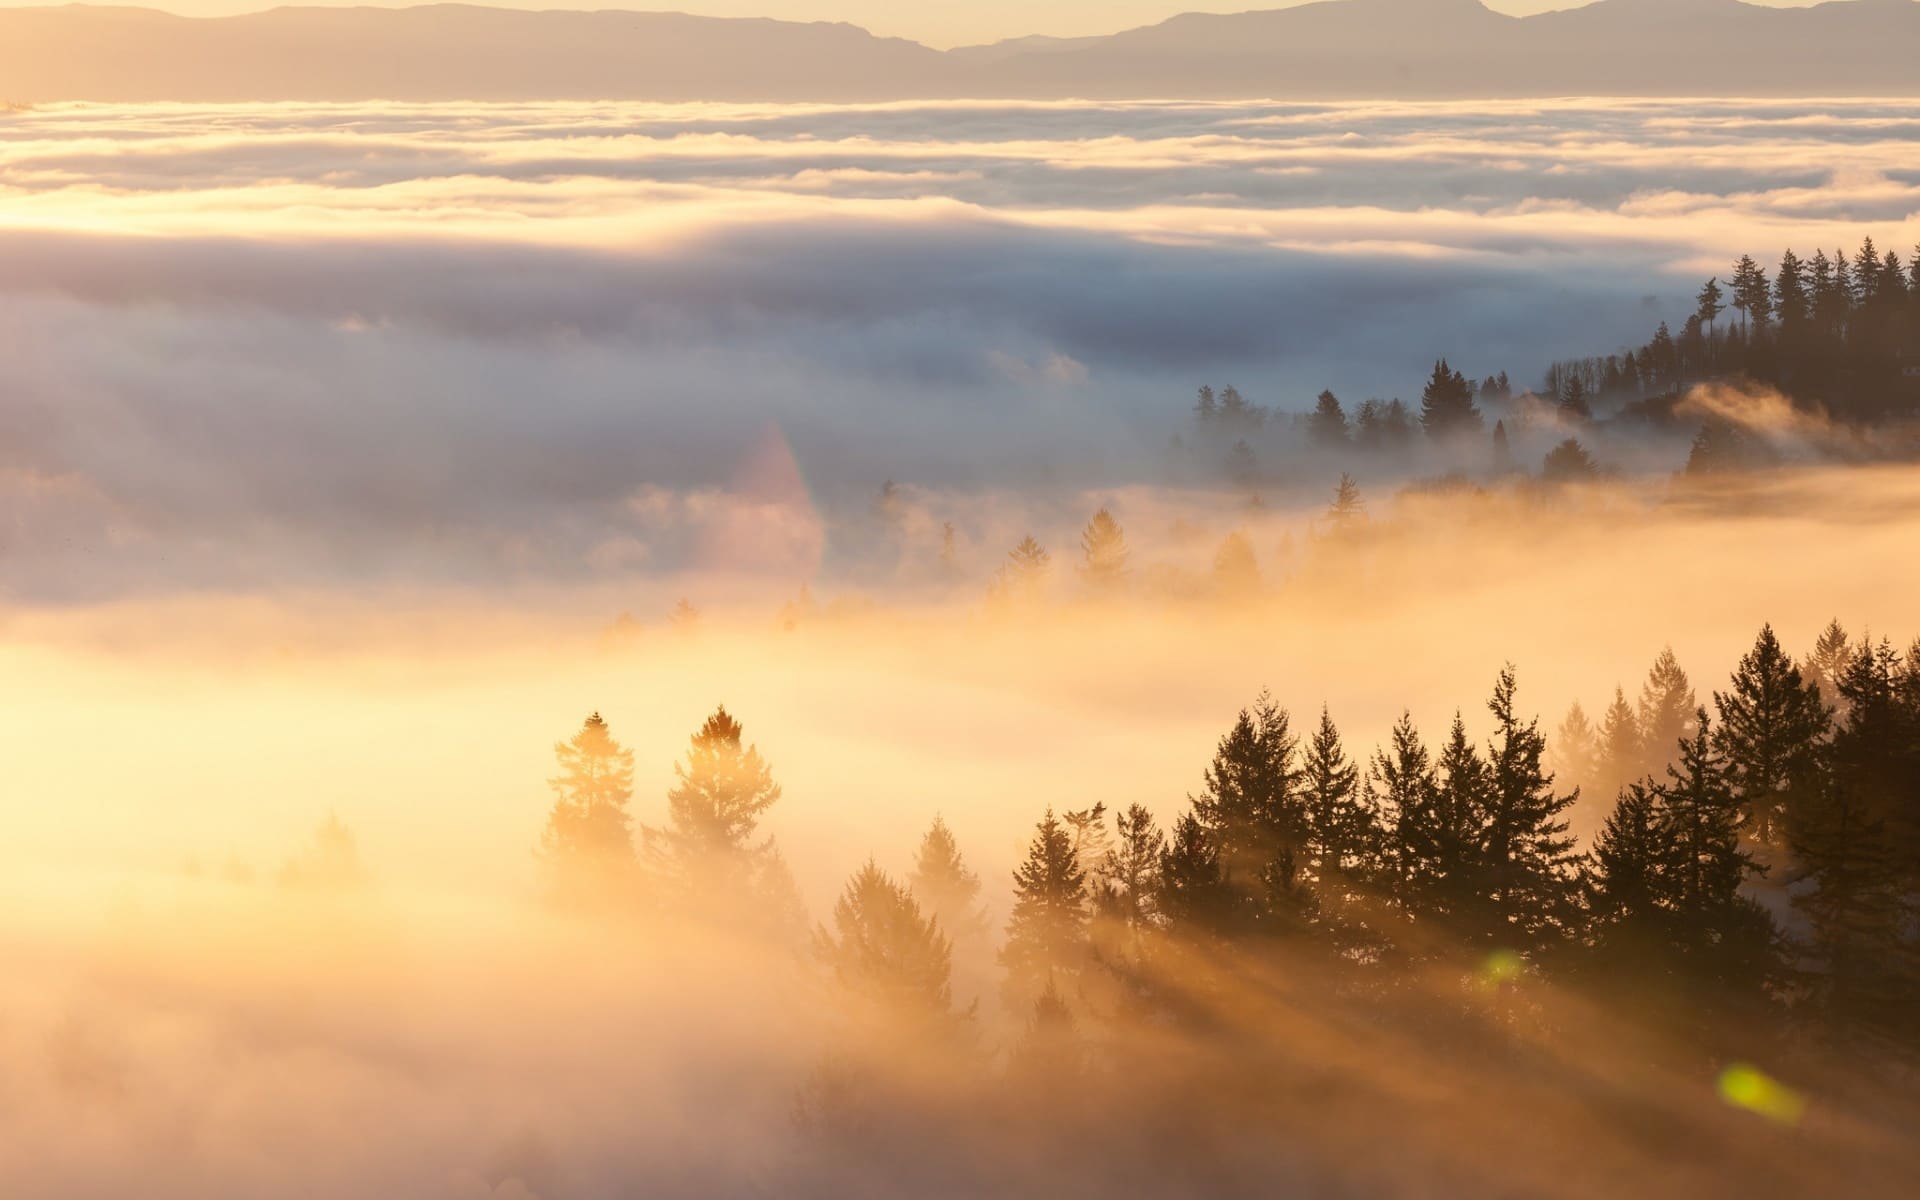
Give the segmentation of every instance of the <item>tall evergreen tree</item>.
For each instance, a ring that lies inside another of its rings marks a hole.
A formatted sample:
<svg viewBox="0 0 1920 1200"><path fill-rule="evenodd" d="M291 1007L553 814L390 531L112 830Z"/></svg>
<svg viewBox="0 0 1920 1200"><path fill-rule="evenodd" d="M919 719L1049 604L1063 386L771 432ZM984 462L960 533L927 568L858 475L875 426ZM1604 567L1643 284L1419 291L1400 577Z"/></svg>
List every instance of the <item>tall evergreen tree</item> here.
<svg viewBox="0 0 1920 1200"><path fill-rule="evenodd" d="M1350 434L1347 416L1338 398L1330 391L1323 391L1317 398L1315 410L1308 419L1309 435L1323 447L1341 447L1348 443Z"/></svg>
<svg viewBox="0 0 1920 1200"><path fill-rule="evenodd" d="M547 781L554 799L540 843L539 853L549 890L554 897L568 903L604 897L607 891L630 882L635 864L630 815L634 762L633 753L614 739L606 721L594 711L570 740L553 744L559 772Z"/></svg>
<svg viewBox="0 0 1920 1200"><path fill-rule="evenodd" d="M1768 625L1763 627L1752 650L1741 659L1728 692L1713 694L1720 720L1713 747L1725 763L1731 789L1740 802L1744 825L1761 844L1774 844L1782 838L1786 814L1795 797L1813 784L1819 747L1828 729L1828 717L1817 690L1807 686Z"/></svg>
<svg viewBox="0 0 1920 1200"><path fill-rule="evenodd" d="M1500 672L1488 707L1495 720L1495 734L1488 751L1483 824L1478 852L1491 924L1484 936L1490 943L1524 951L1537 950L1564 935L1571 928L1578 878L1574 868L1577 857L1564 815L1577 799L1577 791L1559 795L1542 763L1546 744L1536 719L1521 720L1515 708L1515 674L1510 665Z"/></svg>
<svg viewBox="0 0 1920 1200"><path fill-rule="evenodd" d="M1004 991L1015 1007L1032 1002L1055 975L1075 976L1083 968L1087 950L1089 911L1087 880L1075 855L1069 830L1049 809L1038 825L1025 860L1014 871L1014 900L1000 957L1006 972Z"/></svg>
<svg viewBox="0 0 1920 1200"><path fill-rule="evenodd" d="M1669 892L1670 851L1657 789L1641 782L1626 785L1596 838L1585 889L1591 936L1604 968L1629 967L1639 974L1662 965L1673 936Z"/></svg>
<svg viewBox="0 0 1920 1200"><path fill-rule="evenodd" d="M956 839L942 818L937 815L920 843L909 885L912 894L951 939L958 941L981 938L987 933L988 917L979 900L982 887L980 877L966 865Z"/></svg>
<svg viewBox="0 0 1920 1200"><path fill-rule="evenodd" d="M1549 744L1554 777L1576 790L1591 789L1600 777L1600 737L1577 699L1571 705Z"/></svg>
<svg viewBox="0 0 1920 1200"><path fill-rule="evenodd" d="M1358 486L1350 476L1343 472L1336 487L1334 497L1324 515L1323 520L1329 533L1336 536L1349 533L1366 521L1366 506Z"/></svg>
<svg viewBox="0 0 1920 1200"><path fill-rule="evenodd" d="M1638 717L1625 698L1623 688L1616 687L1615 695L1603 717L1599 740L1599 760L1598 781L1602 795L1611 798L1640 774L1646 758L1646 749Z"/></svg>
<svg viewBox="0 0 1920 1200"><path fill-rule="evenodd" d="M1700 707L1689 680L1670 647L1666 647L1656 659L1641 690L1636 720L1644 753L1643 768L1645 772L1659 778L1675 756L1679 742L1690 738L1694 731L1694 716Z"/></svg>
<svg viewBox="0 0 1920 1200"><path fill-rule="evenodd" d="M1347 756L1329 712L1324 707L1319 724L1307 744L1302 765L1301 793L1306 819L1309 865L1314 880L1324 890L1344 896L1377 874L1382 854L1378 818L1360 788L1359 767Z"/></svg>
<svg viewBox="0 0 1920 1200"><path fill-rule="evenodd" d="M832 929L822 926L815 933L815 952L845 990L892 1016L915 1022L957 1023L959 1016L952 1011L951 944L936 918L925 913L912 894L869 860L851 879L833 908Z"/></svg>
<svg viewBox="0 0 1920 1200"><path fill-rule="evenodd" d="M758 748L743 742L743 726L721 706L691 738L685 764L675 763L676 785L668 792L667 824L644 829L649 862L679 902L711 914L747 917L761 898L755 894L773 850L772 838L758 838L759 821L782 794Z"/></svg>
<svg viewBox="0 0 1920 1200"><path fill-rule="evenodd" d="M1218 407L1212 386L1202 385L1198 390L1194 410L1195 421L1203 426L1210 424L1218 416Z"/></svg>
<svg viewBox="0 0 1920 1200"><path fill-rule="evenodd" d="M1696 317L1708 329L1709 349L1711 349L1717 317L1724 311L1723 294L1717 276L1704 284L1696 299Z"/></svg>
<svg viewBox="0 0 1920 1200"><path fill-rule="evenodd" d="M1783 330L1790 334L1795 332L1807 321L1810 310L1810 301L1803 263L1789 248L1783 256L1774 281L1773 306Z"/></svg>
<svg viewBox="0 0 1920 1200"><path fill-rule="evenodd" d="M1166 841L1149 810L1136 803L1115 817L1116 838L1106 855L1102 873L1106 886L1098 900L1102 917L1119 923L1127 932L1136 934L1155 925L1161 917L1161 877Z"/></svg>
<svg viewBox="0 0 1920 1200"><path fill-rule="evenodd" d="M1229 933L1239 926L1240 905L1225 872L1219 849L1199 818L1190 811L1176 820L1173 833L1161 857L1159 907L1171 928L1188 936L1209 936Z"/></svg>
<svg viewBox="0 0 1920 1200"><path fill-rule="evenodd" d="M1740 804L1727 781L1705 709L1696 711L1693 736L1679 745L1678 761L1667 769L1668 783L1662 788L1663 830L1673 862L1670 891L1674 910L1676 943L1691 984L1721 994L1756 994L1773 972L1775 929L1765 911L1738 891L1748 878L1761 872L1753 859L1739 848Z"/></svg>
<svg viewBox="0 0 1920 1200"><path fill-rule="evenodd" d="M1300 773L1296 760L1297 745L1287 713L1263 692L1251 710L1241 710L1232 729L1222 738L1204 777L1204 789L1192 799L1193 813L1217 851L1224 875L1235 896L1238 921L1244 930L1269 929L1291 923L1305 899L1297 890L1305 857L1307 821L1299 793Z"/></svg>
<svg viewBox="0 0 1920 1200"><path fill-rule="evenodd" d="M1088 585L1097 592L1111 594L1123 588L1127 578L1130 553L1122 527L1105 506L1096 513L1082 532L1081 541L1083 556L1081 573Z"/></svg>
<svg viewBox="0 0 1920 1200"><path fill-rule="evenodd" d="M1483 417L1474 402L1474 388L1461 373L1451 368L1445 359L1436 361L1431 378L1422 393L1421 424L1429 436L1436 439L1447 438L1457 434L1478 433L1483 427Z"/></svg>
<svg viewBox="0 0 1920 1200"><path fill-rule="evenodd" d="M1835 618L1825 628L1817 640L1803 667L1803 676L1808 685L1817 689L1822 702L1828 705L1838 719L1845 719L1844 699L1840 694L1839 683L1850 663L1852 651L1849 635Z"/></svg>

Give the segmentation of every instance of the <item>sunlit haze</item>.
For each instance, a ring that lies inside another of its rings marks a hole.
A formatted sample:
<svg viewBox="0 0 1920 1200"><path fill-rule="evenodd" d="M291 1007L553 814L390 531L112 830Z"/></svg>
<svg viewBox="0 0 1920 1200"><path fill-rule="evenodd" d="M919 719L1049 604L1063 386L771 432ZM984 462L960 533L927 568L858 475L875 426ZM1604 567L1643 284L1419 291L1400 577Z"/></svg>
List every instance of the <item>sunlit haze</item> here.
<svg viewBox="0 0 1920 1200"><path fill-rule="evenodd" d="M946 54L833 30L502 12L312 12L203 24L124 9L0 14L0 1195L38 1200L623 1200L628 1197L1727 1200L1906 1197L1920 1173L1920 99L1920 3L1872 0L1783 15L1719 0L1609 0L1592 14L1506 22L1465 1L1362 0L1108 39L1181 10L1151 3L873 5L728 0L688 11L851 22L939 47L1038 33L1095 40Z"/></svg>

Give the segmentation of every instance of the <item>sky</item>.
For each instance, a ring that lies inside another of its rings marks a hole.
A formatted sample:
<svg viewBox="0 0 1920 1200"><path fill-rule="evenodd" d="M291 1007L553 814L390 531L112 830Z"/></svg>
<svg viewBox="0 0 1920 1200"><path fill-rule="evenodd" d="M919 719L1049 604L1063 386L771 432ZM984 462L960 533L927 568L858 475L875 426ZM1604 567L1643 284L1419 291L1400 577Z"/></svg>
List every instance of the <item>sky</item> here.
<svg viewBox="0 0 1920 1200"><path fill-rule="evenodd" d="M941 48L1031 35L1080 36L1104 34L1153 23L1187 11L1232 12L1293 6L1286 0L1058 0L1038 5L1029 0L844 0L694 0L657 4L621 4L597 0L520 0L505 7L577 9L622 8L687 12L728 17L765 17L804 21L847 21L882 35L908 38ZM258 0L150 0L141 5L196 16L230 15L278 6ZM1488 0L1488 8L1518 15L1583 6L1576 0ZM1803 7L1812 0L1749 0L1772 7ZM306 3L352 5L381 4L384 0L302 0ZM45 0L0 0L0 6L34 6Z"/></svg>

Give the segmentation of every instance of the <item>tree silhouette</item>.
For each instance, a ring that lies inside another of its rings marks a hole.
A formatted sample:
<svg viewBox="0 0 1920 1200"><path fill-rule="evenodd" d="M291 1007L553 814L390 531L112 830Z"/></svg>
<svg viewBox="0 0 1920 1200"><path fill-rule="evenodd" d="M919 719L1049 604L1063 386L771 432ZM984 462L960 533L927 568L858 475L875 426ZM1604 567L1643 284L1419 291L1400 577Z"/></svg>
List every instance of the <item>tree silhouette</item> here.
<svg viewBox="0 0 1920 1200"><path fill-rule="evenodd" d="M647 857L659 876L682 904L733 917L748 916L759 898L759 884L772 851L772 839L756 840L760 819L782 794L758 749L743 742L743 726L722 707L717 709L691 738L685 764L675 764L676 784L668 793L666 825L645 828Z"/></svg>
<svg viewBox="0 0 1920 1200"><path fill-rule="evenodd" d="M870 859L850 880L834 907L831 928L822 925L815 934L815 950L842 988L896 1017L952 1023L951 944L936 919L923 913L909 889L893 881Z"/></svg>
<svg viewBox="0 0 1920 1200"><path fill-rule="evenodd" d="M1597 477L1600 469L1584 446L1576 438L1567 438L1550 450L1543 461L1542 478L1550 482L1571 483L1587 481Z"/></svg>
<svg viewBox="0 0 1920 1200"><path fill-rule="evenodd" d="M1492 926L1485 935L1488 941L1522 951L1537 950L1564 934L1571 927L1577 882L1574 847L1564 815L1577 799L1577 792L1557 794L1542 762L1546 744L1535 718L1522 722L1515 709L1515 674L1510 665L1500 672L1488 707L1495 720L1495 736L1489 748L1484 790L1485 816L1477 854Z"/></svg>
<svg viewBox="0 0 1920 1200"><path fill-rule="evenodd" d="M1317 398L1315 410L1308 419L1309 434L1319 446L1335 448L1347 445L1350 437L1348 418L1338 398L1330 391L1323 391Z"/></svg>
<svg viewBox="0 0 1920 1200"><path fill-rule="evenodd" d="M1665 647L1655 661L1641 690L1636 716L1643 751L1642 766L1644 773L1659 777L1675 756L1678 744L1691 738L1695 730L1696 714L1700 707L1689 680L1670 647Z"/></svg>
<svg viewBox="0 0 1920 1200"><path fill-rule="evenodd" d="M1122 527L1105 506L1096 513L1082 532L1081 541L1083 556L1081 573L1088 585L1097 592L1110 595L1124 587L1128 573L1129 550Z"/></svg>
<svg viewBox="0 0 1920 1200"><path fill-rule="evenodd" d="M1337 536L1349 534L1366 520L1366 506L1358 486L1350 476L1343 472L1336 487L1334 496L1324 516L1323 520L1330 535Z"/></svg>
<svg viewBox="0 0 1920 1200"><path fill-rule="evenodd" d="M942 818L937 815L920 844L909 886L914 896L952 939L961 940L983 937L988 930L988 917L979 900L982 885L979 876L966 866L956 840Z"/></svg>
<svg viewBox="0 0 1920 1200"><path fill-rule="evenodd" d="M1086 953L1089 915L1087 880L1074 852L1070 833L1049 808L1036 830L1026 858L1014 871L1014 900L1000 957L1006 972L1004 990L1011 1003L1023 1004L1038 996L1056 974L1075 975L1082 967Z"/></svg>
<svg viewBox="0 0 1920 1200"><path fill-rule="evenodd" d="M1440 439L1463 433L1477 433L1483 428L1483 419L1475 404L1473 387L1461 373L1452 369L1444 358L1436 362L1422 395L1421 424L1431 438Z"/></svg>
<svg viewBox="0 0 1920 1200"><path fill-rule="evenodd" d="M1297 740L1291 733L1288 715L1263 692L1251 710L1241 709L1231 730L1220 741L1213 761L1205 772L1203 790L1192 798L1193 813L1217 853L1226 882L1235 896L1237 925L1248 931L1290 922L1304 902L1299 871L1305 863L1307 823L1299 793L1300 773L1296 762Z"/></svg>
<svg viewBox="0 0 1920 1200"><path fill-rule="evenodd" d="M1743 810L1743 824L1759 842L1770 845L1780 840L1788 811L1795 799L1813 785L1820 745L1828 732L1829 718L1816 689L1806 684L1768 625L1763 627L1752 650L1742 658L1727 693L1713 693L1721 724L1715 732L1715 751L1725 762L1730 785Z"/></svg>
<svg viewBox="0 0 1920 1200"><path fill-rule="evenodd" d="M538 851L550 896L567 904L605 897L609 890L629 884L635 864L629 803L632 793L634 755L613 738L606 720L594 711L571 739L553 744L559 772L547 781L554 798Z"/></svg>

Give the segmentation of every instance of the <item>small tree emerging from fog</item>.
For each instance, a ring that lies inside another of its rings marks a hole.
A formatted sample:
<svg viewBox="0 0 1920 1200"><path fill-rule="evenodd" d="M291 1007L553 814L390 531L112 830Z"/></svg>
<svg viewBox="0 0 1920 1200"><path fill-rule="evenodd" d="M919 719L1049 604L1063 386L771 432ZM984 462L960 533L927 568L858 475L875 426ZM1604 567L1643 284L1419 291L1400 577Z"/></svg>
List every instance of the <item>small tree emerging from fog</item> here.
<svg viewBox="0 0 1920 1200"><path fill-rule="evenodd" d="M1083 530L1081 538L1083 557L1081 572L1088 585L1096 591L1106 593L1118 591L1126 582L1130 552L1122 527L1107 508L1101 507Z"/></svg>
<svg viewBox="0 0 1920 1200"><path fill-rule="evenodd" d="M941 817L937 816L920 843L909 885L914 896L939 922L950 938L960 940L981 937L987 932L988 918L979 901L982 885L979 875L967 867L954 835Z"/></svg>
<svg viewBox="0 0 1920 1200"><path fill-rule="evenodd" d="M1572 483L1588 481L1597 477L1599 473L1598 465L1583 445L1575 438L1567 438L1549 451L1542 463L1542 478L1550 482L1561 483Z"/></svg>
<svg viewBox="0 0 1920 1200"><path fill-rule="evenodd" d="M925 913L912 894L869 860L849 881L834 907L831 928L822 927L815 933L815 951L843 988L892 1015L913 1020L952 1018L951 943L937 919Z"/></svg>

